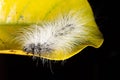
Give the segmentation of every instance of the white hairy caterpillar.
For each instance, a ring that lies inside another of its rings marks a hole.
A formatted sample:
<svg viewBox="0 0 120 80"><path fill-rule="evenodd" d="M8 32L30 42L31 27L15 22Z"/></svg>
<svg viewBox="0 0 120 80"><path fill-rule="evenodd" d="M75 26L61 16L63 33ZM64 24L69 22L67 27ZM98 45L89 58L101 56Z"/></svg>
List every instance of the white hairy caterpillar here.
<svg viewBox="0 0 120 80"><path fill-rule="evenodd" d="M52 21L44 22L41 24L35 24L28 27L29 28L22 29L22 33L21 36L20 36L16 39L21 41L18 42L21 42L24 51L28 53L37 54L39 54L39 56L46 54L48 56L52 53L56 53L58 52L63 53L66 58L66 56L67 54L72 53L73 50L78 46L82 44L82 45L86 45L86 37L90 38L92 36L88 36L89 34L89 32L93 31L88 29L90 28L88 27L86 27L85 24L90 21L93 19L91 19L85 20L85 23L84 20L81 20L82 19L77 17L79 16L78 13L80 12L76 12L72 11L67 14L62 14L57 17L57 18Z"/></svg>

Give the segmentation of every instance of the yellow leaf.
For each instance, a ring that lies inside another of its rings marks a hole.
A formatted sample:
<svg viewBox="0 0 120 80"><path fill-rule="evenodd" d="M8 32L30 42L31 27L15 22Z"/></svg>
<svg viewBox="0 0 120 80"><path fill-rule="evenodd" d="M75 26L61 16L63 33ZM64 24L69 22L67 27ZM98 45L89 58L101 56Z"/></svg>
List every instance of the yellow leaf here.
<svg viewBox="0 0 120 80"><path fill-rule="evenodd" d="M33 54L27 54L27 52L24 52L23 49L23 43L19 41L21 40L16 40L17 37L22 36L18 34L19 31L22 33L22 31L20 31L29 27L33 25L41 25L45 23L49 23L49 22L54 24L55 20L60 19L58 18L62 15L66 15L62 17L64 17L70 13L71 13L69 17L70 18L75 16L73 15L77 15L78 16L74 19L79 21L75 22L79 24L77 25L84 26L81 28L80 26L77 31L81 31L81 33L77 35L74 36L77 37L81 37L81 38L73 40L72 41L74 42L69 41L69 44L73 45L75 47L71 47L70 46L71 50L70 52L68 48L64 48L64 44L61 44L62 47L59 49L54 49L56 50L47 54L43 54L39 55L38 54L34 55L39 57L51 60L64 60L69 58L80 52L82 50L88 46L92 46L93 47L98 48L102 45L103 41L103 37L94 19L94 15L90 6L87 0L0 0L0 54L12 54L16 55L33 56ZM74 45L73 42L78 43ZM24 35L25 32L23 32L23 35ZM66 50L62 50L65 49L67 49ZM64 51L65 51L67 52L65 53ZM75 20L71 21L72 22Z"/></svg>

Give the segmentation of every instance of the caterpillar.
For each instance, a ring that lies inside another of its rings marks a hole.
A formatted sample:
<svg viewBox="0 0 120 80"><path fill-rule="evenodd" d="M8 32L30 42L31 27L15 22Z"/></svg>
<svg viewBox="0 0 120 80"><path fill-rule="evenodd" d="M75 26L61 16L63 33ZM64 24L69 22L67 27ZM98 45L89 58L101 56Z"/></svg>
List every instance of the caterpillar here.
<svg viewBox="0 0 120 80"><path fill-rule="evenodd" d="M24 48L22 49L28 53L37 54L41 55L42 54L47 54L54 53L55 51L59 52L60 51L65 54L67 54L71 53L73 47L76 46L77 46L81 44L81 40L84 38L86 34L89 34L85 31L84 26L84 24L81 24L80 21L77 17L79 17L75 13L73 17L71 11L69 14L65 15L61 15L59 18L52 22L49 22L39 25L36 24L31 26L25 30L21 30L24 31L18 40L23 41L23 43L22 43Z"/></svg>

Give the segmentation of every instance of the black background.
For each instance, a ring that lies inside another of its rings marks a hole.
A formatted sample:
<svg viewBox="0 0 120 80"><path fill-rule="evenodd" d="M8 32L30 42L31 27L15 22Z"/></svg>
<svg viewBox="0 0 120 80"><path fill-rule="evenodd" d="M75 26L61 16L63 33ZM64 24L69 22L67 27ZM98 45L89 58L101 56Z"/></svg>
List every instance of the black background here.
<svg viewBox="0 0 120 80"><path fill-rule="evenodd" d="M67 60L62 62L58 62L50 61L52 62L47 62L43 65L41 60L39 60L38 64L36 64L37 62L32 60L32 58L31 57L27 57L11 55L0 55L0 80L70 80L68 79L75 80L120 80L119 75L120 77L120 61L119 63L120 58L119 54L120 54L119 46L120 42L119 35L119 17L118 19L119 6L120 4L117 3L120 3L115 1L117 0L89 0L89 1L94 13L96 21L100 29L100 30L103 34L105 40L102 46L99 48L88 47L78 54Z"/></svg>

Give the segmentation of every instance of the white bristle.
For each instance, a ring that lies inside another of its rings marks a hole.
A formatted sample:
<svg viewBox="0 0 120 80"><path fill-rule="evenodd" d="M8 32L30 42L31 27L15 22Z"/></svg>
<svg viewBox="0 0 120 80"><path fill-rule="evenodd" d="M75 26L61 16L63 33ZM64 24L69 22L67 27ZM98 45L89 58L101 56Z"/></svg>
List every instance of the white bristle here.
<svg viewBox="0 0 120 80"><path fill-rule="evenodd" d="M21 40L23 44L22 46L24 47L24 51L29 52L27 53L32 52L34 54L50 53L50 52L59 50L64 52L65 54L70 53L75 45L80 45L81 42L87 33L88 32L84 30L88 30L84 27L84 25L86 22L81 21L81 18L78 18L78 13L74 13L72 10L71 12L65 15L59 15L54 21L48 22L44 22L44 23L40 25L36 24L29 26L29 27L22 30L23 32L21 36L20 35L19 40ZM86 20L88 21L91 19ZM34 51L33 49L34 47Z"/></svg>

